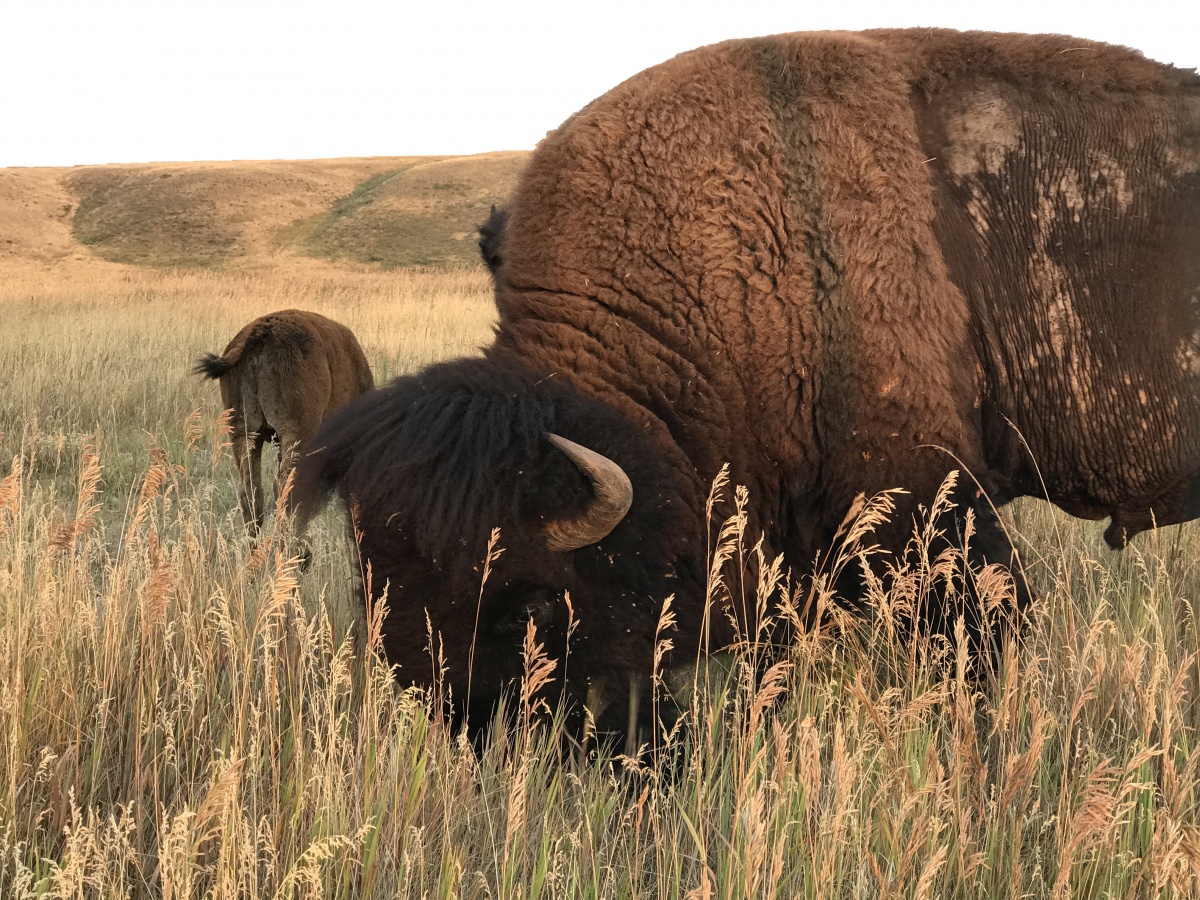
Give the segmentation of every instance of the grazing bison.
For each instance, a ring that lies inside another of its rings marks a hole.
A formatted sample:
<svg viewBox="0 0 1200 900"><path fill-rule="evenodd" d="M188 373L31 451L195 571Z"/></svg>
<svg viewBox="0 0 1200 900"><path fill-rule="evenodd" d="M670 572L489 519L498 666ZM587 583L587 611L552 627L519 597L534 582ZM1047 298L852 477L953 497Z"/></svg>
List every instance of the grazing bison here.
<svg viewBox="0 0 1200 900"><path fill-rule="evenodd" d="M239 501L247 529L256 535L265 514L260 469L262 447L268 439L279 446L279 463L275 487L278 493L293 468L299 445L313 436L321 423L331 412L375 385L366 357L353 333L346 326L315 313L299 310L283 310L260 317L242 328L219 357L209 353L197 361L194 373L219 380L223 405L232 411L233 446L239 474Z"/></svg>
<svg viewBox="0 0 1200 900"><path fill-rule="evenodd" d="M567 120L537 147L509 206L504 233L495 244L496 337L482 358L445 362L354 401L324 424L298 468L298 504L308 516L333 491L356 502L375 593L388 589L391 607L382 641L403 678L427 683L432 676L425 615L460 700L489 701L520 672L519 646L528 620L561 660L571 617L576 628L565 667L567 692L596 708L647 689L656 627L664 597L674 595L676 661L731 637L725 614L705 611L708 487L724 462L734 482L748 486L750 530L797 567L809 565L834 539L855 495L902 486L908 490L891 526L876 535L884 546L901 552L918 503L928 504L950 469L967 469L942 525L950 541L973 511L969 562L1014 564L1013 551L991 508L1021 495L1044 496L1076 516L1112 518L1107 535L1113 547L1153 524L1180 522L1200 514L1200 81L1194 73L1155 63L1130 50L1062 37L952 32L941 30L808 33L735 41L691 51L626 81ZM989 645L971 593L951 592L918 616L931 634L949 634L960 614L976 647ZM500 526L503 551L481 591L481 568L490 527ZM754 610L727 609L752 631ZM1027 602L1022 580L1013 589L1010 607ZM608 725L623 721L619 702L608 704Z"/></svg>

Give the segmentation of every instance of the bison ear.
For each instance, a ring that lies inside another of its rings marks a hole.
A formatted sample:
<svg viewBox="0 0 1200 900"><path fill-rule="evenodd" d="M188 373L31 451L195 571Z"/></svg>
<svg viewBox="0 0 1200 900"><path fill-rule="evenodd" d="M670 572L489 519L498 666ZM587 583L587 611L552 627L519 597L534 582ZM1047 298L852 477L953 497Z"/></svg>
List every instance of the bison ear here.
<svg viewBox="0 0 1200 900"><path fill-rule="evenodd" d="M498 598L501 608L493 624L493 632L498 635L524 635L527 627L527 623L532 620L536 628L541 630L548 626L554 618L559 599L558 593L545 586L517 585L506 591L502 597Z"/></svg>

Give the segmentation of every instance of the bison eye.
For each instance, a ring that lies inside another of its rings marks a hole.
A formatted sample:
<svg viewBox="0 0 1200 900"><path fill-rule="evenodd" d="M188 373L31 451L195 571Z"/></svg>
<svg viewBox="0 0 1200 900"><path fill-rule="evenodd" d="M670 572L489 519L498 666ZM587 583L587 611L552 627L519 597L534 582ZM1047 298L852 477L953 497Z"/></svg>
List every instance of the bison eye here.
<svg viewBox="0 0 1200 900"><path fill-rule="evenodd" d="M496 617L493 624L493 632L497 634L524 635L528 623L532 620L536 628L541 629L547 626L553 619L561 597L559 592L545 585L521 581L511 583L499 592L493 601Z"/></svg>

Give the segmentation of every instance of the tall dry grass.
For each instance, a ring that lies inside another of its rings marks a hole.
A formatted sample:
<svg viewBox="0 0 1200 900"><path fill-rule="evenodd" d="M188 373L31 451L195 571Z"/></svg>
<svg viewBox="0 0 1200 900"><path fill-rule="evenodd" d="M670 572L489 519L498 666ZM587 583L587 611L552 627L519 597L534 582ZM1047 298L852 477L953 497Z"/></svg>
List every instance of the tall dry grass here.
<svg viewBox="0 0 1200 900"><path fill-rule="evenodd" d="M87 269L73 281L38 271L8 273L0 285L0 372L4 373L5 389L0 392L0 431L8 435L10 446L23 441L37 449L37 471L29 474L70 483L81 443L96 433L104 459L102 503L121 506L138 475L148 445L179 449L189 427L206 434L220 410L218 387L191 374L192 363L204 352L220 352L244 324L261 314L295 306L320 312L349 325L362 342L378 383L446 357L473 352L489 340L494 314L488 277L478 268L435 273L403 272L384 274L293 262L287 268L228 273L201 271L167 274L117 267Z"/></svg>
<svg viewBox="0 0 1200 900"><path fill-rule="evenodd" d="M786 655L764 655L751 634L733 657L710 661L689 678L663 671L658 688L687 698L682 726L650 737L637 760L576 752L555 717L535 714L532 689L515 697L515 723L478 754L430 713L425 697L397 688L379 655L377 632L360 660L343 638L351 585L335 522L326 523L312 570L301 574L273 528L255 548L242 537L232 500L232 466L213 400L185 374L190 359L254 314L284 305L311 305L357 328L373 361L398 370L478 342L487 317L480 276L348 276L348 286L293 278L185 276L115 285L3 301L41 311L0 343L0 360L27 359L5 402L0 485L0 897L1113 897L1196 896L1200 861L1197 779L1197 537L1192 527L1153 533L1120 555L1103 550L1097 531L1031 502L1009 515L1042 597L1027 635L991 689L978 692L957 659L933 667L891 628L892 614L940 581L956 590L962 561L950 554L894 572L888 590L876 584L875 618L804 633ZM748 576L713 578L712 595L753 603L788 585L737 517L713 525L714 553ZM532 633L526 642L529 680L553 679L562 661L545 660ZM476 327L402 305L420 296L429 309L477 309ZM980 590L999 599L1011 587L1001 571L979 574ZM398 323L427 322L435 343L410 342ZM862 548L879 503L862 511ZM31 346L40 333L52 344L43 358ZM671 640L669 608L659 638ZM123 378L141 386L122 395Z"/></svg>

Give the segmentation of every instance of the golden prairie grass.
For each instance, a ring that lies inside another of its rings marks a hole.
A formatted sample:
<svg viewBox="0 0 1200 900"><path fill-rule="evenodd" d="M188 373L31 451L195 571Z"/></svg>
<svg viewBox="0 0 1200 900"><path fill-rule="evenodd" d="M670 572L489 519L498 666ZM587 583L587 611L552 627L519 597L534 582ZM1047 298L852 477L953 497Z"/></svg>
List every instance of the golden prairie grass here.
<svg viewBox="0 0 1200 900"><path fill-rule="evenodd" d="M105 502L123 503L149 446L178 447L184 439L185 421L209 435L220 406L217 384L200 380L190 372L197 355L220 351L247 321L277 309L297 307L320 312L348 325L359 336L378 383L449 356L471 353L489 340L494 314L488 276L478 267L438 273L348 271L314 263L234 273L192 272L166 274L114 267L92 268L70 281L32 270L8 276L0 284L0 368L6 383L0 394L0 431L8 435L10 448L24 439L34 452L35 475L73 476L79 443L96 433L105 462L103 481Z"/></svg>
<svg viewBox="0 0 1200 900"><path fill-rule="evenodd" d="M958 661L931 667L891 627L892 611L961 571L954 554L911 564L874 588L875 617L802 634L786 654L764 656L751 635L731 658L711 661L690 677L681 727L652 735L637 759L576 752L555 717L535 714L535 681L553 679L562 661L546 660L534 632L526 638L528 688L516 695L514 723L478 754L430 712L428 698L397 687L378 651L378 619L362 658L354 658L340 622L353 598L337 524L326 523L314 567L302 575L272 525L256 548L243 538L232 498L232 464L216 419L215 387L190 381L188 363L258 313L286 305L316 307L357 329L374 364L396 373L482 342L489 317L484 276L476 274L172 276L54 289L6 288L2 310L21 304L42 311L0 338L0 361L27 360L5 402L0 481L0 897L655 897L1195 897L1200 864L1197 782L1197 536L1190 526L1147 535L1120 555L1103 550L1095 527L1070 521L1043 504L1020 504L1008 517L1042 595L1022 647L1010 649L996 685L978 692ZM743 582L714 565L711 598L758 604L787 581L738 518L713 523L713 554L748 574ZM884 497L850 523L866 552ZM980 573L980 591L999 598L1010 586L1001 571ZM35 354L38 335L57 345ZM716 488L745 503L734 484ZM660 672L660 692L679 679ZM669 608L659 635L671 639Z"/></svg>

